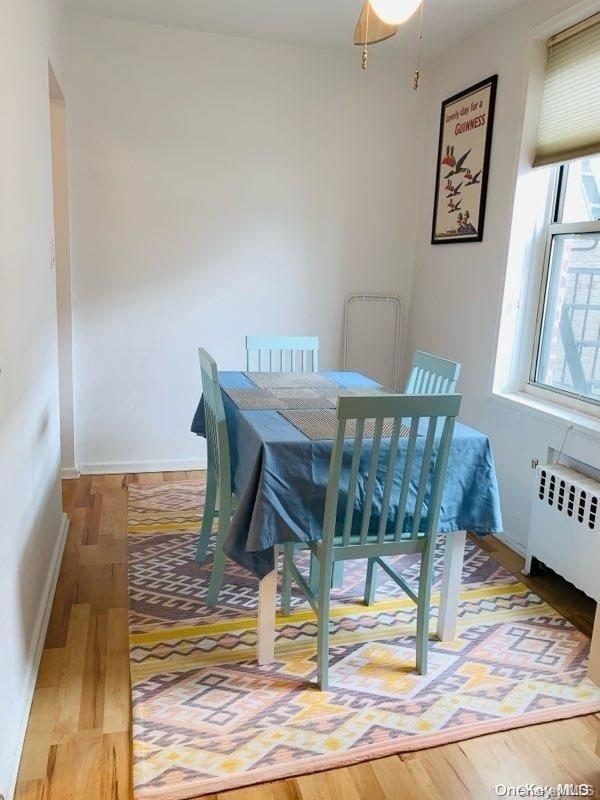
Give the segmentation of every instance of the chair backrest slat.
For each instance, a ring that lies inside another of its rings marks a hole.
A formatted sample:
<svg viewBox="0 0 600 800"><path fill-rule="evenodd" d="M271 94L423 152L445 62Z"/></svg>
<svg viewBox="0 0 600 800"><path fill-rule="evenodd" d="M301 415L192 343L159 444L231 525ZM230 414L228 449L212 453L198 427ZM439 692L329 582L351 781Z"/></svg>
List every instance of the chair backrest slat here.
<svg viewBox="0 0 600 800"><path fill-rule="evenodd" d="M207 456L210 466L219 477L220 485L231 492L231 481L229 443L226 419L216 363L206 350L199 348L198 352L201 372L207 446Z"/></svg>
<svg viewBox="0 0 600 800"><path fill-rule="evenodd" d="M328 487L326 495L323 528L323 540L326 546L330 546L336 533L336 524L339 495L339 487L344 449L344 445L346 422L345 420L340 420L337 425L330 464ZM329 491L330 486L336 486L336 491Z"/></svg>
<svg viewBox="0 0 600 800"><path fill-rule="evenodd" d="M431 463L431 459L437 423L437 417L430 417L420 470L418 488L415 503L411 536L414 539L418 537L422 514L422 511L428 480Z"/></svg>
<svg viewBox="0 0 600 800"><path fill-rule="evenodd" d="M324 534L325 545L334 540L339 545L354 547L419 538L436 532L454 422L460 407L461 395L380 395L366 394L362 396L339 397L337 407L337 424L331 460L325 507ZM352 533L356 511L357 491L363 479L366 483L363 493L359 536ZM355 435L346 440L346 456L351 446L351 459L344 458L344 439L349 422L356 425ZM341 497L346 486L345 514L340 518L337 512ZM391 507L395 513L394 532L386 530ZM413 518L409 533L403 536L404 521L411 513ZM391 434L383 435L383 425L393 418ZM401 435L402 424L411 426L408 437ZM373 433L365 435L367 420ZM374 504L376 496L381 498L380 508Z"/></svg>
<svg viewBox="0 0 600 800"><path fill-rule="evenodd" d="M361 457L364 423L363 418L356 421L356 427L355 438L349 477L347 499L342 536L344 545L349 544L354 514L354 510L356 499L357 482Z"/></svg>
<svg viewBox="0 0 600 800"><path fill-rule="evenodd" d="M390 446L386 471L378 535L378 541L383 543L387 530L387 521L393 485L393 480L394 472L398 451L400 433L402 420L395 419L390 442Z"/></svg>
<svg viewBox="0 0 600 800"><path fill-rule="evenodd" d="M431 376L431 372L428 370L423 370L422 379L422 384L420 392L422 394L431 394L430 382Z"/></svg>
<svg viewBox="0 0 600 800"><path fill-rule="evenodd" d="M366 544L367 536L369 532L374 493L379 465L379 455L381 443L381 437L383 425L383 418L380 417L375 419L375 426L371 449L371 455L363 508L360 535L360 540L362 544Z"/></svg>
<svg viewBox="0 0 600 800"><path fill-rule="evenodd" d="M430 494L429 513L427 523L428 529L437 530L442 496L447 468L450 449L455 423L455 419L452 416L445 419L442 434L440 440L439 453L436 463Z"/></svg>
<svg viewBox="0 0 600 800"><path fill-rule="evenodd" d="M258 363L258 371L318 372L318 357L319 341L318 337L308 336L246 336L246 370L251 371L253 363ZM263 350L268 354L268 369L263 370ZM278 369L274 366L278 363ZM257 352L257 356L252 355Z"/></svg>
<svg viewBox="0 0 600 800"><path fill-rule="evenodd" d="M405 389L405 394L449 394L455 391L462 364L417 350L414 354Z"/></svg>
<svg viewBox="0 0 600 800"><path fill-rule="evenodd" d="M411 476L419 425L419 417L411 419L411 424L405 459L403 465L403 475ZM410 481L404 479L402 482L395 526L395 538L398 542L403 536L403 525L406 514L406 511Z"/></svg>

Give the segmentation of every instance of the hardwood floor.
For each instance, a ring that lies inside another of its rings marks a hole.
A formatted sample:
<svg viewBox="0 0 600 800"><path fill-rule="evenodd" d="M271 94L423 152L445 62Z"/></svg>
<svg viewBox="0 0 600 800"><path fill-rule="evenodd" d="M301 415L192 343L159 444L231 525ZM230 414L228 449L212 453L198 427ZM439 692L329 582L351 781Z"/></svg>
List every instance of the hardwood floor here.
<svg viewBox="0 0 600 800"><path fill-rule="evenodd" d="M200 473L161 473L157 474L93 476L63 482L64 506L71 522L24 745L16 796L20 800L124 800L130 796L130 697L127 630L127 569L126 524L127 484L192 478ZM482 800L498 796L493 788L498 784L514 785L532 783L551 786L560 783L593 784L600 793L600 760L594 753L600 724L595 715L496 734L420 752L386 758L351 767L219 794L217 800L430 800ZM595 604L552 573L535 578L519 577L587 634L591 632ZM520 570L523 560L492 537L481 543L490 554L514 574Z"/></svg>

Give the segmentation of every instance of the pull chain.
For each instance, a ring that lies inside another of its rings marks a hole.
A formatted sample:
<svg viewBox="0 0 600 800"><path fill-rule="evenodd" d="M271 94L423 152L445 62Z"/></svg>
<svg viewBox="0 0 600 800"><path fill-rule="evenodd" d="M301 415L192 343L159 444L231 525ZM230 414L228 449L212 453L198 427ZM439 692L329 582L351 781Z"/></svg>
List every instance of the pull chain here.
<svg viewBox="0 0 600 800"><path fill-rule="evenodd" d="M421 57L423 33L423 16L425 0L422 0L420 11L420 19L419 28L418 43L416 67L413 78L413 87L416 92L419 88L421 69Z"/></svg>
<svg viewBox="0 0 600 800"><path fill-rule="evenodd" d="M366 15L365 38L364 47L362 53L362 69L365 70L367 69L368 61L368 38L369 20L370 4L371 3L367 2Z"/></svg>

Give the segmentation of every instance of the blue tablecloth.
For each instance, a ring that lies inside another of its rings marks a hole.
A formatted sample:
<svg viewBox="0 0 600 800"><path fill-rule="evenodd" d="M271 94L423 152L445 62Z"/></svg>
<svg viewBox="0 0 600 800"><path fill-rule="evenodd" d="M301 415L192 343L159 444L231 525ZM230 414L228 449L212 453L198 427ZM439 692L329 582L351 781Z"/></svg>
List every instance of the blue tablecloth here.
<svg viewBox="0 0 600 800"><path fill-rule="evenodd" d="M332 445L332 441L311 441L280 414L272 410L239 410L227 393L222 392L229 434L233 489L239 501L224 548L228 556L262 578L274 567L274 545L290 541L302 543L321 538L324 504ZM457 422L454 433L440 515L439 532L470 530L479 535L502 532L502 524L496 474L489 439L483 434ZM343 387L377 387L374 382L357 373L324 372L328 378ZM222 388L248 388L254 385L242 372L220 372ZM205 436L203 403L201 399L192 423L192 432ZM411 503L413 508L417 487L411 487L404 527L406 531L412 526ZM376 491L372 510L372 527L377 526L382 491ZM401 475L402 454L408 440L401 438L399 456L396 463ZM415 458L422 457L424 436L417 438ZM359 482L356 511L360 512L361 495L366 481ZM387 525L393 527L396 510L391 503ZM381 449L381 463L385 463L385 439ZM360 513L354 513L355 524L360 527ZM364 452L364 473L368 463L368 452ZM348 461L352 442L348 442Z"/></svg>

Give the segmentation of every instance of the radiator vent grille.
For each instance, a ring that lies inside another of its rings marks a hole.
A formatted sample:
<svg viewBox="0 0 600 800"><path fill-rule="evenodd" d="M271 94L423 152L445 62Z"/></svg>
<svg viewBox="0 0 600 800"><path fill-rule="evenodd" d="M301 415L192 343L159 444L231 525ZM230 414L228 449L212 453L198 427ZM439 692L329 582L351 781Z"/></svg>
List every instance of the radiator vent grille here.
<svg viewBox="0 0 600 800"><path fill-rule="evenodd" d="M562 467L546 467L539 470L538 499L552 507L593 531L599 529L600 523L598 516L598 509L600 493L600 484L573 470Z"/></svg>

